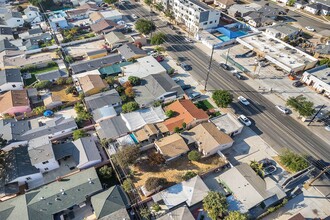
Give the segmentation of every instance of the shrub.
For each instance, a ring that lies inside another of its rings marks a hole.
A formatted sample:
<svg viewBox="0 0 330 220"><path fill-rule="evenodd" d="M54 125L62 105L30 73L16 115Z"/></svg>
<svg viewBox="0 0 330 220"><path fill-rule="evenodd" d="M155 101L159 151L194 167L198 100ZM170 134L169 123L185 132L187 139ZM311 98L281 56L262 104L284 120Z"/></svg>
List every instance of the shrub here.
<svg viewBox="0 0 330 220"><path fill-rule="evenodd" d="M102 180L103 179L111 179L113 171L112 168L106 165L102 166L98 171L98 173Z"/></svg>
<svg viewBox="0 0 330 220"><path fill-rule="evenodd" d="M140 154L140 152L139 147L135 146L124 146L120 151L115 154L115 157L120 166L125 167L126 167L135 163L138 158Z"/></svg>
<svg viewBox="0 0 330 220"><path fill-rule="evenodd" d="M226 197L218 192L213 191L209 191L207 196L203 199L203 205L204 209L208 214L209 217L213 220L219 219L218 218L219 216L223 217L223 215L227 212L228 208L228 203L227 205Z"/></svg>
<svg viewBox="0 0 330 220"><path fill-rule="evenodd" d="M165 113L165 115L169 118L173 117L175 113L173 110L167 110Z"/></svg>
<svg viewBox="0 0 330 220"><path fill-rule="evenodd" d="M135 93L132 87L127 87L125 90L125 95L130 98L134 98L135 97Z"/></svg>
<svg viewBox="0 0 330 220"><path fill-rule="evenodd" d="M62 77L60 77L56 80L56 84L59 85L64 85L66 82L66 78Z"/></svg>
<svg viewBox="0 0 330 220"><path fill-rule="evenodd" d="M122 186L125 192L127 192L127 193L131 191L133 187L132 188L133 183L131 179L129 178L128 178L124 180L122 184Z"/></svg>
<svg viewBox="0 0 330 220"><path fill-rule="evenodd" d="M153 107L158 107L162 105L162 101L158 100L153 103Z"/></svg>
<svg viewBox="0 0 330 220"><path fill-rule="evenodd" d="M158 203L154 203L152 206L152 209L156 212L160 211L161 209L160 205Z"/></svg>
<svg viewBox="0 0 330 220"><path fill-rule="evenodd" d="M192 151L188 153L188 159L192 161L197 161L201 159L201 155L198 151L194 150L192 150Z"/></svg>
<svg viewBox="0 0 330 220"><path fill-rule="evenodd" d="M181 129L179 127L175 127L174 130L175 133L180 133Z"/></svg>
<svg viewBox="0 0 330 220"><path fill-rule="evenodd" d="M159 45L163 43L166 39L166 35L164 33L158 32L159 33L155 33L152 37L151 40L151 44L154 45Z"/></svg>
<svg viewBox="0 0 330 220"><path fill-rule="evenodd" d="M125 113L131 112L136 110L140 108L139 107L138 103L134 102L129 102L122 105L122 112Z"/></svg>
<svg viewBox="0 0 330 220"><path fill-rule="evenodd" d="M41 106L37 107L33 109L33 113L34 113L38 115L43 113L46 109L46 107L44 106Z"/></svg>
<svg viewBox="0 0 330 220"><path fill-rule="evenodd" d="M224 90L217 90L212 94L212 98L218 107L225 108L233 101L233 97L232 96L228 91Z"/></svg>
<svg viewBox="0 0 330 220"><path fill-rule="evenodd" d="M186 181L187 180L188 180L196 176L198 174L192 171L187 171L182 177L182 179Z"/></svg>
<svg viewBox="0 0 330 220"><path fill-rule="evenodd" d="M106 76L108 77L105 77L105 82L106 80L107 84L111 86L114 85L115 81L114 77L110 76Z"/></svg>
<svg viewBox="0 0 330 220"><path fill-rule="evenodd" d="M123 103L124 103L128 101L128 97L124 94L125 95L121 95L120 97Z"/></svg>
<svg viewBox="0 0 330 220"><path fill-rule="evenodd" d="M76 89L74 86L70 86L66 88L65 93L68 94L73 93L77 90Z"/></svg>
<svg viewBox="0 0 330 220"><path fill-rule="evenodd" d="M131 85L136 86L136 85L140 85L141 81L142 80L138 77L134 76L130 76L129 75L128 80L131 84Z"/></svg>
<svg viewBox="0 0 330 220"><path fill-rule="evenodd" d="M73 83L73 81L72 77L68 77L66 80L66 84L68 84L68 85Z"/></svg>
<svg viewBox="0 0 330 220"><path fill-rule="evenodd" d="M146 35L149 34L156 29L156 27L154 23L153 22L146 19L138 19L135 24L135 28L138 32Z"/></svg>
<svg viewBox="0 0 330 220"><path fill-rule="evenodd" d="M288 167L291 171L296 172L297 172L306 168L310 165L309 164L305 158L305 157L302 156L291 151L287 149L286 149L279 155L280 161L283 164Z"/></svg>
<svg viewBox="0 0 330 220"><path fill-rule="evenodd" d="M151 191L157 189L157 187L162 186L166 184L167 184L167 180L164 178L153 177L149 177L146 181L145 184L145 188L149 191Z"/></svg>
<svg viewBox="0 0 330 220"><path fill-rule="evenodd" d="M73 133L73 139L76 140L81 138L84 137L88 136L88 134L83 130L75 130Z"/></svg>
<svg viewBox="0 0 330 220"><path fill-rule="evenodd" d="M125 88L122 86L120 85L116 87L116 91L120 94L124 92Z"/></svg>

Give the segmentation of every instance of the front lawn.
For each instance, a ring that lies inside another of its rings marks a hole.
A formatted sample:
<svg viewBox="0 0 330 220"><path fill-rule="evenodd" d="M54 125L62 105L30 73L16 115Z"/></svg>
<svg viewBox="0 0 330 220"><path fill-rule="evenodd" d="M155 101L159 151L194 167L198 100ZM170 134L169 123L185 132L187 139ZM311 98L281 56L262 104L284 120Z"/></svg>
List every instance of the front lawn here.
<svg viewBox="0 0 330 220"><path fill-rule="evenodd" d="M205 111L215 108L214 107L208 100L201 100L203 101L199 101L194 105L198 106L196 107Z"/></svg>

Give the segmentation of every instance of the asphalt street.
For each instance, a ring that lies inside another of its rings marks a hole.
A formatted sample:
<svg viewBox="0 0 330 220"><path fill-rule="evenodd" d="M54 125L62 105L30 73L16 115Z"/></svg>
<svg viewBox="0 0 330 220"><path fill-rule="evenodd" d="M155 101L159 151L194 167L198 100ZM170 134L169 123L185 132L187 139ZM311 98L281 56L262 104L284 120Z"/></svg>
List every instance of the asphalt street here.
<svg viewBox="0 0 330 220"><path fill-rule="evenodd" d="M322 140L302 125L289 116L281 114L278 110L276 110L273 103L268 100L255 90L242 81L237 79L230 73L222 69L217 62L213 62L211 68L207 90L222 89L229 90L234 96L234 102L231 107L234 109L234 113L238 115L243 114L249 117L253 123L251 127L255 132L266 140L274 149L278 150L282 148L288 148L300 153L308 155L312 157L310 160L316 165L321 168L325 166L330 161L330 144ZM205 82L207 72L207 68L209 64L209 56L192 44L185 41L184 38L186 36L177 35L175 31L169 28L164 20L162 20L156 15L149 17L149 11L137 4L125 4L125 6L121 7L122 11L128 14L135 14L141 17L154 20L158 30L167 34L167 40L165 44L168 52L174 59L178 59L192 66L192 70L188 72L199 82ZM237 101L237 97L241 95L250 101L250 106L244 106Z"/></svg>

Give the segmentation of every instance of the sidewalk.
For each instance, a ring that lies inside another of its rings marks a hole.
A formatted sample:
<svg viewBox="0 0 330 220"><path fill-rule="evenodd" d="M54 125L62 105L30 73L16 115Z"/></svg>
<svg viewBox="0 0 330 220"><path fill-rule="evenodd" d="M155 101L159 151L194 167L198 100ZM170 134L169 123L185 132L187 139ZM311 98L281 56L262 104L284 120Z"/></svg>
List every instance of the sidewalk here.
<svg viewBox="0 0 330 220"><path fill-rule="evenodd" d="M307 123L302 122L298 117L300 116L295 112L294 111L291 115L296 121L303 125L326 142L330 141L330 132L326 131L323 126L307 126ZM262 95L272 102L275 105L280 105L285 106L286 104L286 100L281 94L277 93L262 93ZM262 80L258 79L251 79L249 76L249 79L244 81L246 83L257 91L261 88L262 88L266 87ZM226 53L227 50L216 50L215 49L213 58L217 63L225 62L225 59L220 55ZM201 43L198 42L194 44L197 47L207 54L208 55L212 54L211 53L211 49L210 49Z"/></svg>

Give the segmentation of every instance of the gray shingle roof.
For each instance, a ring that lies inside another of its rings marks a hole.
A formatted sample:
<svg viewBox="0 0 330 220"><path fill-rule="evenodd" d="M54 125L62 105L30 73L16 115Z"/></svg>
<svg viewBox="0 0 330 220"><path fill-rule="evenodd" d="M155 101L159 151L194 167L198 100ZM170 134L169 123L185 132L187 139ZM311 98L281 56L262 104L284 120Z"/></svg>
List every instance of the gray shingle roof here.
<svg viewBox="0 0 330 220"><path fill-rule="evenodd" d="M268 28L268 29L272 29L286 35L290 35L294 33L299 31L300 29L297 28L287 24L278 24L280 25L275 25Z"/></svg>
<svg viewBox="0 0 330 220"><path fill-rule="evenodd" d="M112 118L104 120L103 121L99 123L99 127L97 127L97 132L100 139L106 138L107 139L114 139L122 136L127 134L129 131L124 121L121 117L122 116L117 116Z"/></svg>
<svg viewBox="0 0 330 220"><path fill-rule="evenodd" d="M317 53L324 54L330 54L330 45L317 45L315 50L316 50Z"/></svg>
<svg viewBox="0 0 330 220"><path fill-rule="evenodd" d="M33 28L28 30L29 35L37 34L42 33L42 29L39 27L37 28Z"/></svg>
<svg viewBox="0 0 330 220"><path fill-rule="evenodd" d="M87 56L91 56L104 53L108 51L105 49L100 49L98 50L97 50L86 52Z"/></svg>
<svg viewBox="0 0 330 220"><path fill-rule="evenodd" d="M126 60L131 58L133 57L147 55L147 53L143 50L137 47L131 43L127 44L125 44L120 47L117 49L118 51Z"/></svg>
<svg viewBox="0 0 330 220"><path fill-rule="evenodd" d="M188 206L182 206L178 208L171 211L172 212L167 213L164 215L156 219L159 220L166 220L170 219L177 220L190 220L195 219L190 211L187 207Z"/></svg>
<svg viewBox="0 0 330 220"><path fill-rule="evenodd" d="M16 12L11 10L9 12L5 14L4 19L5 20L7 20L11 18L22 18L22 14L20 12Z"/></svg>
<svg viewBox="0 0 330 220"><path fill-rule="evenodd" d="M6 84L6 83L23 82L21 75L21 73L19 69L5 69L0 71L0 85Z"/></svg>
<svg viewBox="0 0 330 220"><path fill-rule="evenodd" d="M50 160L50 159L55 158L52 146L52 144L49 139L48 136L43 136L41 137L40 137L30 140L28 144L28 152L31 162L32 166L33 165Z"/></svg>
<svg viewBox="0 0 330 220"><path fill-rule="evenodd" d="M0 41L0 52L1 52L5 50L18 50L18 47L17 47L11 43L10 42L8 39L4 39Z"/></svg>
<svg viewBox="0 0 330 220"><path fill-rule="evenodd" d="M1 26L0 29L0 35L12 35L13 34L12 29L12 28L4 26Z"/></svg>
<svg viewBox="0 0 330 220"><path fill-rule="evenodd" d="M59 70L55 70L39 74L37 74L35 75L38 80L41 81L47 80L50 81L57 79L61 77L66 77L68 75L65 71L61 70L57 69Z"/></svg>
<svg viewBox="0 0 330 220"><path fill-rule="evenodd" d="M122 61L121 55L117 54L113 54L101 58L85 61L83 61L71 64L71 68L74 74L85 72L101 68L102 67L109 66L111 65L119 62Z"/></svg>
<svg viewBox="0 0 330 220"><path fill-rule="evenodd" d="M93 206L96 216L97 219L104 218L102 217L106 217L109 219L125 219L122 217L127 217L128 215L126 209L130 206L130 203L128 197L120 186L116 185L117 186L113 186L107 190L96 195L91 197L91 202ZM123 209L126 211L126 212L119 212L125 216L118 216L114 217L113 214L117 214L116 212Z"/></svg>
<svg viewBox="0 0 330 220"><path fill-rule="evenodd" d="M121 101L120 97L118 93L115 89L113 89L111 90L86 97L85 100L86 105L89 111L93 111L96 109L109 105L113 105L117 103L121 103Z"/></svg>
<svg viewBox="0 0 330 220"><path fill-rule="evenodd" d="M111 45L112 44L118 43L121 42L128 42L129 40L123 33L115 31L109 33L104 36L106 41Z"/></svg>

